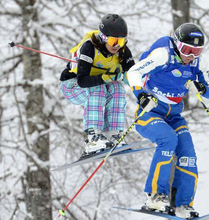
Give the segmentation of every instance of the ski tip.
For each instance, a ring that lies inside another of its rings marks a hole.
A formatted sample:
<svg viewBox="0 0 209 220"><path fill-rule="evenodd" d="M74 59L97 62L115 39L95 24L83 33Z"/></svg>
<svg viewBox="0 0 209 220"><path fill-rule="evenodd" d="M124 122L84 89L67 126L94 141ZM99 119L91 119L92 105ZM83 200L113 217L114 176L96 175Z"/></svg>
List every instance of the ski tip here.
<svg viewBox="0 0 209 220"><path fill-rule="evenodd" d="M112 208L116 208L116 209L120 207L114 206L112 206Z"/></svg>
<svg viewBox="0 0 209 220"><path fill-rule="evenodd" d="M53 168L49 171L62 171L68 168L72 167L76 165L76 163L72 162L73 163L69 163L56 167Z"/></svg>
<svg viewBox="0 0 209 220"><path fill-rule="evenodd" d="M61 171L66 168L60 167L55 167L57 168L52 168L51 171Z"/></svg>
<svg viewBox="0 0 209 220"><path fill-rule="evenodd" d="M61 171L57 168L53 168L55 169L51 169L51 171Z"/></svg>
<svg viewBox="0 0 209 220"><path fill-rule="evenodd" d="M112 208L117 209L123 209L123 210L127 208L115 206L112 206Z"/></svg>
<svg viewBox="0 0 209 220"><path fill-rule="evenodd" d="M15 44L16 43L12 42L8 44L12 47L16 46L15 45Z"/></svg>
<svg viewBox="0 0 209 220"><path fill-rule="evenodd" d="M57 166L50 169L50 171L61 171L65 168L62 168L66 166L66 164L62 166Z"/></svg>

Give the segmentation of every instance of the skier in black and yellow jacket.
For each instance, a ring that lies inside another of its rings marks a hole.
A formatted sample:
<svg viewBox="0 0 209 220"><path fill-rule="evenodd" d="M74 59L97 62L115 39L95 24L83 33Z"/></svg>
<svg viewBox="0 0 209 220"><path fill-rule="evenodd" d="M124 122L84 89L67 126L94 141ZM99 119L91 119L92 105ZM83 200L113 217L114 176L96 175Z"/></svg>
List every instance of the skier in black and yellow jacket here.
<svg viewBox="0 0 209 220"><path fill-rule="evenodd" d="M125 20L120 16L116 14L107 14L102 19L99 25L99 30L92 31L86 34L80 43L75 47L70 50L74 59L77 63L72 62L67 64L67 68L61 73L61 90L66 99L68 99L71 103L84 106L84 129L88 136L86 142L85 154L93 153L112 146L120 137L120 133L123 131L125 123L125 108L126 104L125 97L125 91L122 83L119 79L122 74L125 81L126 70L127 71L135 64L130 51L127 45L127 34L128 32Z"/></svg>

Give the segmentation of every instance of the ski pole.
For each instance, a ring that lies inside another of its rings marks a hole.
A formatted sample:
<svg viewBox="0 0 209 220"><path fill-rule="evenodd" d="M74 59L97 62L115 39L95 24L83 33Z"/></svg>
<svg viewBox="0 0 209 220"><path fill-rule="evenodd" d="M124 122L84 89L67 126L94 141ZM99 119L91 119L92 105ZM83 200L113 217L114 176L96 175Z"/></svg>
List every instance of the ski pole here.
<svg viewBox="0 0 209 220"><path fill-rule="evenodd" d="M49 53L41 51L27 47L20 45L16 44L13 42L12 42L8 44L12 47L13 47L15 46L23 49L28 50L42 54L43 54L54 57L64 60L71 62L73 62L77 63L77 61L73 60L63 57Z"/></svg>
<svg viewBox="0 0 209 220"><path fill-rule="evenodd" d="M198 99L204 108L207 114L209 115L209 110L206 106L201 96L201 93L197 93L196 95Z"/></svg>
<svg viewBox="0 0 209 220"><path fill-rule="evenodd" d="M200 92L199 91L196 95L198 99L204 108L207 114L209 115L209 110L206 106L202 98L202 93ZM191 81L192 80L188 80L185 85L187 89L189 89L188 86L188 85Z"/></svg>
<svg viewBox="0 0 209 220"><path fill-rule="evenodd" d="M71 62L73 62L77 63L77 61L63 57L59 56L49 53L41 51L27 47L20 45L18 45L13 42L12 42L8 44L12 47L13 47L15 46L23 49L28 50L39 53L51 56L64 60ZM107 71L108 69L100 67L94 66L94 68L105 70ZM109 75L115 74L112 72L107 72L108 76Z"/></svg>
<svg viewBox="0 0 209 220"><path fill-rule="evenodd" d="M132 124L127 130L121 137L112 149L109 151L105 157L98 166L95 170L91 175L85 182L73 197L68 203L64 209L63 210L59 210L59 214L57 218L59 218L61 216L65 216L66 214L65 212L66 210L69 206L82 190L87 184L100 168L106 161L107 159L111 154L114 150L121 142L125 137L132 129L135 125L137 123L138 119L144 115L145 111L143 110L140 114L135 120Z"/></svg>
<svg viewBox="0 0 209 220"><path fill-rule="evenodd" d="M115 149L127 135L132 129L135 125L140 117L144 115L145 111L143 110L140 114L135 120L132 124L127 130L120 138L113 148L109 151L103 160L104 160L104 162L106 161L109 156L110 156Z"/></svg>

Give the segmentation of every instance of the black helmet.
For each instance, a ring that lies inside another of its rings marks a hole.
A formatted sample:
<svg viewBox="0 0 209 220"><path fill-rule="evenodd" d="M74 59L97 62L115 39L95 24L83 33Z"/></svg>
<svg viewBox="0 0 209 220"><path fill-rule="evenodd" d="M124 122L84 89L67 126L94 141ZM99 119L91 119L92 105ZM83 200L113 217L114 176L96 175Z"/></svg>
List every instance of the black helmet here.
<svg viewBox="0 0 209 220"><path fill-rule="evenodd" d="M204 35L200 28L196 25L192 23L184 23L177 28L174 33L174 40L177 40L181 42L195 46L203 46L204 44Z"/></svg>
<svg viewBox="0 0 209 220"><path fill-rule="evenodd" d="M106 14L102 19L100 24L99 25L99 30L106 36L119 37L124 38L122 37L127 37L127 32L128 32L126 23L124 19L120 16L116 14Z"/></svg>

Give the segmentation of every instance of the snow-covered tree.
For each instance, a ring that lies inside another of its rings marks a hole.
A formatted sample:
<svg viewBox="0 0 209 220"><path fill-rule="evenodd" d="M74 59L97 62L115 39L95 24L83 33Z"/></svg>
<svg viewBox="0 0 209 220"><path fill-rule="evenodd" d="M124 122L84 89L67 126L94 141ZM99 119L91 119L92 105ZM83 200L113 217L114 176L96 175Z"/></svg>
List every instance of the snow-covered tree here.
<svg viewBox="0 0 209 220"><path fill-rule="evenodd" d="M128 43L136 61L142 52L148 48L159 36L169 35L173 28L171 0L158 0L128 1L122 0L113 2L109 0L96 0L76 1L58 0L53 1L45 0L1 0L0 5L0 50L1 56L0 61L1 65L0 72L0 141L0 161L1 165L0 180L1 191L0 204L0 219L54 219L58 214L58 210L64 208L68 202L94 170L98 163L90 164L60 172L50 171L54 167L79 158L83 150L83 144L85 139L83 131L83 109L79 106L72 105L63 98L59 90L59 77L61 72L65 67L66 61L14 47L12 48L7 44L13 41L18 44L65 57L70 58L69 49L76 45L87 31L97 28L101 17L107 13L118 13L126 20L129 28ZM109 210L112 204L140 206L144 201L143 186L147 174L152 153L148 152L141 154L109 160L101 169L76 199L66 212L70 219L121 219L127 219L130 214ZM191 21L197 21L202 27L208 38L208 11L196 1L191 1L191 11L190 15ZM133 123L136 106L136 101L127 85L127 128ZM142 138L133 130L126 138L126 142L133 142ZM191 108L198 107L203 111L201 105L191 97ZM194 124L197 118L193 117L190 124ZM206 43L206 52L209 47Z"/></svg>

